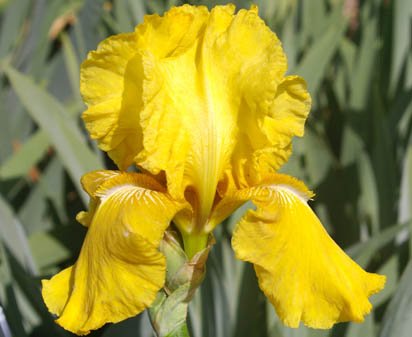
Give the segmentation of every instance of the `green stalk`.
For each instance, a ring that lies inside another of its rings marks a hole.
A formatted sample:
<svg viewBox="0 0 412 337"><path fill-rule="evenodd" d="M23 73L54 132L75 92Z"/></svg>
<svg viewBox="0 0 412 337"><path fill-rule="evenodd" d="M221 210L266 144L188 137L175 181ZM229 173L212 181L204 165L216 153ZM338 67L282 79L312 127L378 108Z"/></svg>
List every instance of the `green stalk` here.
<svg viewBox="0 0 412 337"><path fill-rule="evenodd" d="M160 246L160 251L165 255L167 262L167 269L165 286L163 290L159 291L156 299L149 309L149 314L152 325L156 333L157 337L190 337L189 331L187 325L187 319L188 305L197 289L203 280L205 272L205 265L211 246L214 242L212 238L209 240L209 234L188 235L182 234L184 245L184 250L180 243L176 233L172 231L167 231Z"/></svg>
<svg viewBox="0 0 412 337"><path fill-rule="evenodd" d="M182 237L184 246L184 250L187 255L189 259L189 260L195 255L206 248L208 243L209 234L187 234L183 232L182 233Z"/></svg>
<svg viewBox="0 0 412 337"><path fill-rule="evenodd" d="M176 329L164 337L190 337L190 336L186 322L185 323L176 328Z"/></svg>

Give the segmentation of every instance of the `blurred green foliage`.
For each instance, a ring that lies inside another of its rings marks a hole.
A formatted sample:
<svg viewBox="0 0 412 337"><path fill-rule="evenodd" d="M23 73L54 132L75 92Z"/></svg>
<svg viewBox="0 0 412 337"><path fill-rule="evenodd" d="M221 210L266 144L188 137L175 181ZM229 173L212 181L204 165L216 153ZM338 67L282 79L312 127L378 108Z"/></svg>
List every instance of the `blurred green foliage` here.
<svg viewBox="0 0 412 337"><path fill-rule="evenodd" d="M293 156L282 170L303 179L318 195L312 204L335 240L359 263L368 270L386 274L388 278L385 290L372 298L375 308L362 324L339 324L331 330L289 329L282 325L258 288L252 266L235 260L230 247L230 238L233 225L248 204L216 230L217 243L208 262L208 274L190 309L190 325L193 337L304 337L409 336L412 328L412 264L411 260L412 162L412 0L256 0L262 16L282 40L289 62L289 73L304 76L314 101L304 138L295 140ZM148 13L161 13L172 6L182 4L180 0L71 0L1 0L0 6L0 303L14 337L54 337L71 335L56 325L42 302L40 291L40 280L73 263L77 256L86 231L74 221L75 214L86 207L86 198L79 185L81 174L102 167L114 168L112 163L91 143L79 118L84 108L79 92L79 65L89 50L96 49L97 43L109 35L131 30ZM153 336L146 313L118 324L105 326L91 336ZM211 7L224 1L188 1ZM251 1L235 1L238 8L250 6Z"/></svg>

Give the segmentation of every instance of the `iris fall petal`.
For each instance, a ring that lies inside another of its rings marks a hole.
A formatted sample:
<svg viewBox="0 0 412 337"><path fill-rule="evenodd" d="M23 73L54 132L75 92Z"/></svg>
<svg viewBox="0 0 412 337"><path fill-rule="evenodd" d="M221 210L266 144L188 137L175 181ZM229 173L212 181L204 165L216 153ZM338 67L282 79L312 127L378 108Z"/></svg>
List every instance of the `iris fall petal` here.
<svg viewBox="0 0 412 337"><path fill-rule="evenodd" d="M274 306L281 320L290 327L298 327L300 320L307 326L315 328L330 328L334 323L346 321L361 322L372 307L368 300L369 296L381 290L385 282L385 277L377 274L367 273L346 255L329 236L316 216L306 202L310 194L303 184L287 176L277 175L260 186L240 193L250 196L257 207L257 210L248 212L236 227L233 237L232 244L238 258L254 264L260 287Z"/></svg>
<svg viewBox="0 0 412 337"><path fill-rule="evenodd" d="M158 250L159 244L165 230L181 205L172 201L156 181L141 174L123 173L106 174L101 170L85 176L83 183L91 196L99 198L99 202L93 212L90 225L78 259L75 265L64 270L49 280L43 280L43 297L50 311L59 316L56 322L66 329L80 335L84 335L108 322L117 322L137 314L149 306L165 282L165 258ZM110 177L97 187L97 182L103 175Z"/></svg>

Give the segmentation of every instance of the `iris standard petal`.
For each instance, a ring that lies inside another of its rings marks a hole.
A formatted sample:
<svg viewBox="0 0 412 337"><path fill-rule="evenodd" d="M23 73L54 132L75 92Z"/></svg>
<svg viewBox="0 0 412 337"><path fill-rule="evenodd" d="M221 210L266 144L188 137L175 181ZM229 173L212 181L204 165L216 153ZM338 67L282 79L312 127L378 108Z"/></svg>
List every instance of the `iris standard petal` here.
<svg viewBox="0 0 412 337"><path fill-rule="evenodd" d="M137 314L152 304L158 291L162 288L165 278L165 258L158 250L163 234L176 212L181 208L180 204L172 201L159 184L151 178L140 174L97 171L85 176L83 182L87 191L99 201L91 216L91 222L78 259L75 265L64 270L49 280L43 280L43 297L50 311L59 316L56 322L66 329L80 335L84 335L108 322L117 322ZM98 188L96 183L104 174L108 177Z"/></svg>
<svg viewBox="0 0 412 337"><path fill-rule="evenodd" d="M89 53L86 60L82 64L80 74L80 90L88 109L81 115L92 139L97 140L101 149L107 152L120 169L125 169L132 164L134 156L141 148L141 131L139 127L139 114L142 104L142 83L143 79L141 66L141 62L132 60L138 59L135 33L125 33L109 37L98 45L97 50ZM129 80L132 74L133 80Z"/></svg>
<svg viewBox="0 0 412 337"><path fill-rule="evenodd" d="M260 93L258 92L252 97L256 100L248 105L251 110L240 113L239 124L240 134L232 159L232 168L227 173L227 182L220 187L224 186L223 194L233 184L239 189L256 184L269 174L273 173L287 161L292 151L292 136L303 136L305 122L310 110L311 100L304 80L297 76L291 76L283 77L274 84L268 86L271 80L270 76L261 79L261 86L267 88ZM279 65L268 63L264 71L269 74L271 67L278 69ZM259 93L262 97L266 90L266 97L259 103Z"/></svg>
<svg viewBox="0 0 412 337"><path fill-rule="evenodd" d="M246 172L255 174L263 165L264 157L256 153L265 152L277 158L276 150L290 147L291 136L302 133L303 122L308 112L310 100L301 79L295 77L285 78L286 60L279 41L259 17L255 6L250 10L241 10L235 15L233 5L215 7L209 14L204 8L184 7L172 9L162 18L156 17L147 21L142 28L138 27L138 41L163 41L170 35L174 35L176 23L184 13L186 20L181 20L183 25L188 25L188 37L171 40L180 41L172 49L170 43L164 45L171 49L167 52L154 43L154 47L148 46L144 56L145 68L151 68L153 75L149 77L159 82L153 95L142 112L142 124L144 149L136 158L137 163L153 173L166 172L170 194L183 193L188 186L190 191L196 194L198 223L204 224L213 205L217 186L227 170L238 180L243 178L246 164L255 168ZM276 170L286 158L282 153L282 159L267 159L266 163ZM283 130L277 138L267 140L276 128ZM289 130L285 141L285 130ZM279 121L273 125L273 118ZM232 174L231 167L236 170ZM179 23L179 33L182 28ZM283 128L282 123L288 124Z"/></svg>
<svg viewBox="0 0 412 337"><path fill-rule="evenodd" d="M385 280L384 276L366 272L346 255L329 236L316 216L306 202L311 194L302 183L284 175L276 175L260 186L239 192L252 199L257 207L257 211L249 211L235 228L232 244L238 258L254 264L260 287L274 306L283 323L291 327L298 327L300 320L307 326L315 328L330 328L334 323L346 321L361 322L372 307L368 300L369 296L381 290L384 286Z"/></svg>
<svg viewBox="0 0 412 337"><path fill-rule="evenodd" d="M152 174L166 173L169 194L178 199L191 193L197 224L204 224L214 203L218 183L226 177L230 186L245 187L266 172L272 172L283 164L289 155L292 135L303 135L303 127L310 105L310 99L302 79L295 76L285 77L286 59L279 40L260 18L256 7L236 13L233 5L217 6L209 12L207 8L186 5L170 9L163 17L156 15L146 16L143 24L137 26L135 32L112 37L103 42L95 52L90 53L82 68L82 92L89 109L82 115L90 133L123 170L133 161Z"/></svg>

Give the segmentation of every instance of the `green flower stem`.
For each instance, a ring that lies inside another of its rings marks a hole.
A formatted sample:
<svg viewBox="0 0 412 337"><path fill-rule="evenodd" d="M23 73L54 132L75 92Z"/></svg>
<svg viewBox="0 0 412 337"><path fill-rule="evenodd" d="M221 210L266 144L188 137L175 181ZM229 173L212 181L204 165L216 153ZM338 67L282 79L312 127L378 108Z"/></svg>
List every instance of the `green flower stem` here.
<svg viewBox="0 0 412 337"><path fill-rule="evenodd" d="M176 329L164 337L190 337L189 331L187 326L186 321L185 323L176 328Z"/></svg>
<svg viewBox="0 0 412 337"><path fill-rule="evenodd" d="M186 322L187 318L188 306L196 290L202 282L205 272L205 265L211 245L214 243L213 237L204 234L200 235L188 235L182 234L184 246L184 250L176 233L172 231L165 232L160 248L161 252L165 255L167 262L167 269L165 286L158 294L156 299L149 309L149 314L152 325L156 333L157 337L190 337Z"/></svg>
<svg viewBox="0 0 412 337"><path fill-rule="evenodd" d="M184 246L184 250L190 260L196 253L197 253L201 251L207 247L209 234L190 234L182 233L183 242Z"/></svg>
<svg viewBox="0 0 412 337"><path fill-rule="evenodd" d="M169 295L167 295L165 291L160 291L155 301L149 309L149 313L152 325L158 337L175 336L186 336L180 333L185 330L181 327L186 326L188 304L186 299L190 290L190 284L185 284L178 288Z"/></svg>

